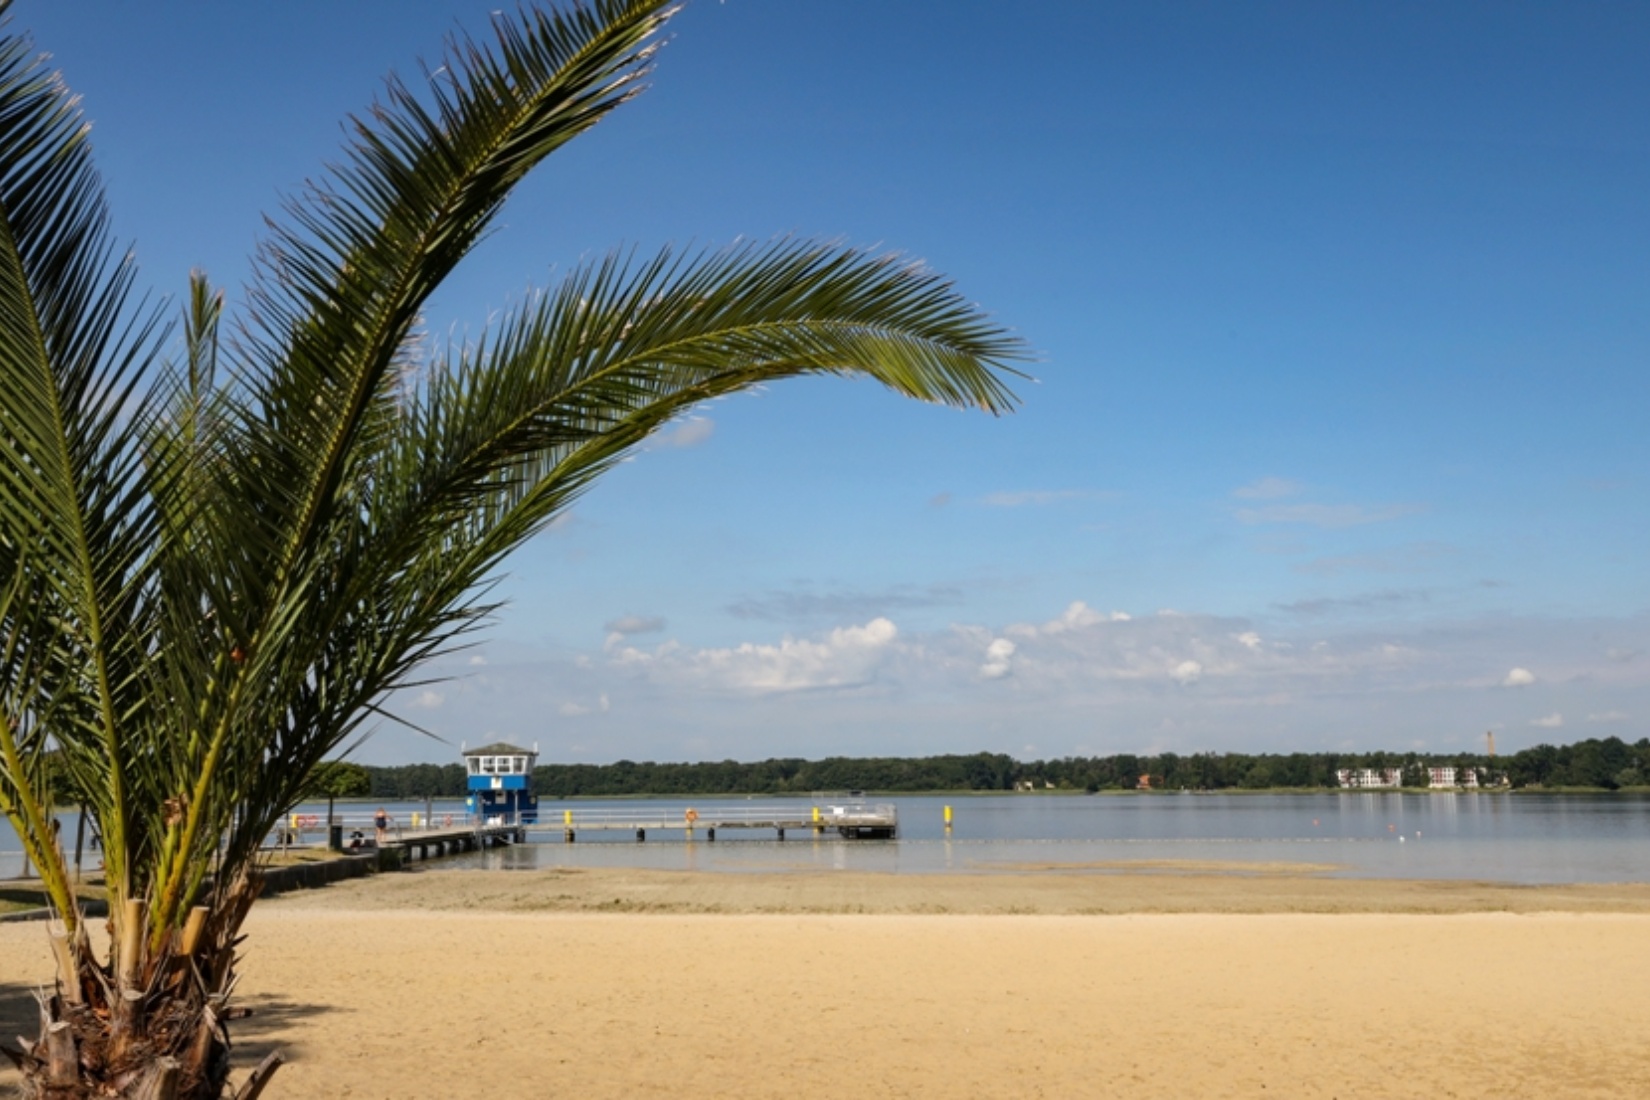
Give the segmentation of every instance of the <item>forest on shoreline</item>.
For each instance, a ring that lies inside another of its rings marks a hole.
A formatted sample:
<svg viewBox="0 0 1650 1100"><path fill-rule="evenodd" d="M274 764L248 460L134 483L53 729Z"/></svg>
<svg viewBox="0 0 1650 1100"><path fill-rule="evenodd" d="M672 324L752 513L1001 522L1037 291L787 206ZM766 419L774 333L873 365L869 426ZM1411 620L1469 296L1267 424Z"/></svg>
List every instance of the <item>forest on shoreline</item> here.
<svg viewBox="0 0 1650 1100"><path fill-rule="evenodd" d="M1394 752L1251 754L1244 753L1130 754L1021 761L1000 753L953 754L915 758L777 758L749 763L732 761L680 763L619 761L609 764L538 764L533 773L535 791L546 798L701 795L773 795L852 790L887 792L1048 790L1097 792L1141 789L1143 776L1153 790L1197 790L1338 789L1337 772L1343 769L1398 769L1406 788L1428 788L1430 767L1453 767L1458 775L1473 770L1481 785L1529 789L1576 788L1612 790L1650 785L1650 737L1630 744L1612 736L1560 746L1539 745L1506 755ZM326 785L337 795L361 795L388 800L464 796L466 779L463 765L458 763L372 766L349 763L329 765Z"/></svg>

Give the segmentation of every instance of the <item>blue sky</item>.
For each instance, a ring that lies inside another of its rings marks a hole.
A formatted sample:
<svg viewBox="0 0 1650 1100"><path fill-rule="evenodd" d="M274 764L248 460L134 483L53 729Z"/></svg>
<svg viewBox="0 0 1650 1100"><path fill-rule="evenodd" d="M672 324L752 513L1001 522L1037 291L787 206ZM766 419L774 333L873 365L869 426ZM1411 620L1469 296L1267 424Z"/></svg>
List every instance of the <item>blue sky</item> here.
<svg viewBox="0 0 1650 1100"><path fill-rule="evenodd" d="M394 706L454 743L506 737L539 744L546 758L578 761L1001 751L1024 757L1154 750L1468 749L1493 728L1502 747L1650 731L1650 442L1650 205L1650 9L1629 4L1162 4L696 1L676 20L648 93L545 165L430 312L432 332L479 333L490 311L614 246L712 245L789 233L899 249L946 273L1038 351L1021 412L1003 419L916 406L863 384L811 380L716 404L674 426L511 562L507 609L481 647L432 669L451 680L401 695ZM367 104L390 69L411 77L456 26L484 35L489 4L369 0L343 5L60 4L20 0L13 10L82 96L116 220L157 293L178 296L193 266L236 288L266 213L338 151L342 116ZM371 763L450 759L452 748L389 726L358 754Z"/></svg>

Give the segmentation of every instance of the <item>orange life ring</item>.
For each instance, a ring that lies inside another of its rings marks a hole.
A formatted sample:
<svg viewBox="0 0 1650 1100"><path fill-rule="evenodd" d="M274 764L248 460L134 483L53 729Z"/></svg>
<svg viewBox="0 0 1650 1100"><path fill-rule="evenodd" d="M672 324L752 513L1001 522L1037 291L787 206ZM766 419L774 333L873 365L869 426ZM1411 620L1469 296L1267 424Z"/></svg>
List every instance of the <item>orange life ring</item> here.
<svg viewBox="0 0 1650 1100"><path fill-rule="evenodd" d="M698 820L697 810L690 808L686 810L685 817L689 825Z"/></svg>

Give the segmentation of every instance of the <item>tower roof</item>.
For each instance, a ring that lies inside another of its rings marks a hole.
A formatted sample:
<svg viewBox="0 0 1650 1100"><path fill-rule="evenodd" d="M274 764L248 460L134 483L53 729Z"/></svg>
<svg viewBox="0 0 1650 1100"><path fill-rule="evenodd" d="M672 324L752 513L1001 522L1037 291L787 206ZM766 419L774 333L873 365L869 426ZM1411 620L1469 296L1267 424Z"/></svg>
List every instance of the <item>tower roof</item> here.
<svg viewBox="0 0 1650 1100"><path fill-rule="evenodd" d="M519 755L536 756L536 751L524 748L505 742L497 742L488 745L462 750L462 757L483 756Z"/></svg>

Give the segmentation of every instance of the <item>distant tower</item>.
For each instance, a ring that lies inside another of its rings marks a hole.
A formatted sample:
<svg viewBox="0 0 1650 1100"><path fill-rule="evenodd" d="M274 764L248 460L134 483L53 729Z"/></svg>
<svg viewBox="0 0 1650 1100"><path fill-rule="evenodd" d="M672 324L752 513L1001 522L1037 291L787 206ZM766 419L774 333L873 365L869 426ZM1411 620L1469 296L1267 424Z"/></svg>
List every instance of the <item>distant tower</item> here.
<svg viewBox="0 0 1650 1100"><path fill-rule="evenodd" d="M537 799L532 789L532 774L537 752L502 742L462 751L467 777L467 808L485 823L488 818L503 818L503 823L537 824Z"/></svg>
<svg viewBox="0 0 1650 1100"><path fill-rule="evenodd" d="M1496 749L1493 731L1486 731L1485 735L1487 747L1487 755L1493 759L1496 755Z"/></svg>

